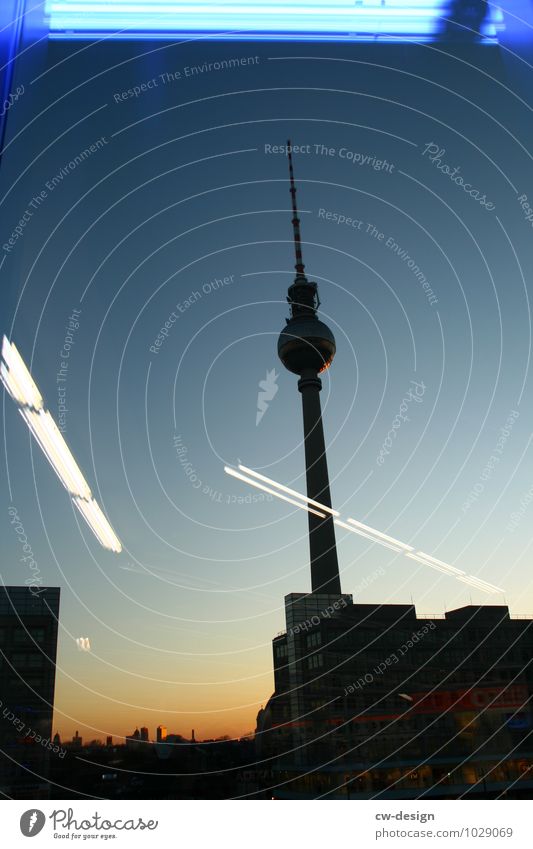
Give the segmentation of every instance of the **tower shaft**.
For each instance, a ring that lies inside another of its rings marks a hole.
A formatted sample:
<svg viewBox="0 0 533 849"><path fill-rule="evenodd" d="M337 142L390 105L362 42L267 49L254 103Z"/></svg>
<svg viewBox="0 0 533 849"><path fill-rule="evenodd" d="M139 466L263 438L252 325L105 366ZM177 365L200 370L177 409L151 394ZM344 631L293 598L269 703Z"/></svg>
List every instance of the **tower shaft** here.
<svg viewBox="0 0 533 849"><path fill-rule="evenodd" d="M328 507L332 507L320 400L321 380L314 371L303 372L297 385L302 397L307 493L308 497L323 504ZM312 592L317 593L337 594L341 593L334 524L331 514L326 513L325 519L308 512L311 578Z"/></svg>

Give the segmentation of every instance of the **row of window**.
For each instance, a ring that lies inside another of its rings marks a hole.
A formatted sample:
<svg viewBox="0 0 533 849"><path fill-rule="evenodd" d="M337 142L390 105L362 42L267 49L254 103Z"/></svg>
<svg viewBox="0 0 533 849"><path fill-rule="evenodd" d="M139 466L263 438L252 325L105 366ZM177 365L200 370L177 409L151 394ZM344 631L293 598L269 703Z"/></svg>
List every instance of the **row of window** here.
<svg viewBox="0 0 533 849"><path fill-rule="evenodd" d="M22 670L27 669L41 669L45 665L46 659L43 655L37 652L25 653L16 652L11 655L10 660L14 668L22 674L23 674Z"/></svg>
<svg viewBox="0 0 533 849"><path fill-rule="evenodd" d="M44 642L45 636L45 630L43 627L29 628L18 627L13 629L4 627L0 627L0 645L6 645L11 635L11 639L14 644L22 644L30 642L33 640L38 643Z"/></svg>

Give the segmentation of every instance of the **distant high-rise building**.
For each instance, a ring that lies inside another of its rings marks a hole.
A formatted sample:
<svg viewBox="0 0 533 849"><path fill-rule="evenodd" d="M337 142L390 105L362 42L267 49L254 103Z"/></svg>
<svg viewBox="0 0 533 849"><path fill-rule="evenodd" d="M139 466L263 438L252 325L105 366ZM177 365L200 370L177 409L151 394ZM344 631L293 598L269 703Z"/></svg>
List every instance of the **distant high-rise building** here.
<svg viewBox="0 0 533 849"><path fill-rule="evenodd" d="M76 730L75 734L72 740L71 744L73 748L81 748L82 746L83 741L79 734L78 730Z"/></svg>
<svg viewBox="0 0 533 849"><path fill-rule="evenodd" d="M140 729L136 728L132 735L127 735L125 739L126 745L129 748L133 749L139 747L141 739L141 735L139 730Z"/></svg>
<svg viewBox="0 0 533 849"><path fill-rule="evenodd" d="M149 731L147 727L141 727L140 732L140 740L146 742L150 741L149 740Z"/></svg>
<svg viewBox="0 0 533 849"><path fill-rule="evenodd" d="M113 740L112 736L107 736L106 739L106 746L108 747L112 747L113 745Z"/></svg>
<svg viewBox="0 0 533 849"><path fill-rule="evenodd" d="M5 587L0 587L0 701L2 705L0 720L0 792L10 798L47 798L49 760L53 748L52 731L60 592L59 588L41 587Z"/></svg>
<svg viewBox="0 0 533 849"><path fill-rule="evenodd" d="M158 743L160 743L166 740L167 736L167 728L164 726L160 725L157 727L156 734L156 738Z"/></svg>

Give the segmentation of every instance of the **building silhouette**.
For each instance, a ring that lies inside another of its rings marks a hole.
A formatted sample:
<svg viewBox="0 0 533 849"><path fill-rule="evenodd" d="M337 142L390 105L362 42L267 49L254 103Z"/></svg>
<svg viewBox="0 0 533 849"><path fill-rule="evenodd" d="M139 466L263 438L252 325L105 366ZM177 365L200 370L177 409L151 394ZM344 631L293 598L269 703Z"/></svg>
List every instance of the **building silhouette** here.
<svg viewBox="0 0 533 849"><path fill-rule="evenodd" d="M158 743L160 743L166 740L167 734L167 728L164 726L160 725L157 727L156 734L156 739Z"/></svg>
<svg viewBox="0 0 533 849"><path fill-rule="evenodd" d="M79 733L77 729L72 739L71 743L71 747L75 749L80 749L82 748L83 740Z"/></svg>
<svg viewBox="0 0 533 849"><path fill-rule="evenodd" d="M2 586L0 593L0 792L11 798L47 798L49 792L48 779L50 758L59 747L52 738L52 731L60 590L52 587Z"/></svg>
<svg viewBox="0 0 533 849"><path fill-rule="evenodd" d="M317 317L319 302L317 286L305 277L290 142L288 146L297 278L287 291L291 314L279 338L278 353L287 370L299 375L298 388L302 395L307 494L317 512L309 512L311 593L290 593L285 599L286 631L273 639L275 691L257 719L256 740L257 770L268 773L261 783L268 798L395 798L483 796L533 797L533 729L530 702L533 691L533 618L512 619L506 605L468 606L437 616L420 616L413 605L354 603L351 595L341 593L320 401L320 372L330 366L336 351L333 333Z"/></svg>
<svg viewBox="0 0 533 849"><path fill-rule="evenodd" d="M149 732L147 727L142 727L140 731L137 727L131 735L126 735L125 740L126 747L131 750L136 750L140 749L147 750L145 744L149 742Z"/></svg>

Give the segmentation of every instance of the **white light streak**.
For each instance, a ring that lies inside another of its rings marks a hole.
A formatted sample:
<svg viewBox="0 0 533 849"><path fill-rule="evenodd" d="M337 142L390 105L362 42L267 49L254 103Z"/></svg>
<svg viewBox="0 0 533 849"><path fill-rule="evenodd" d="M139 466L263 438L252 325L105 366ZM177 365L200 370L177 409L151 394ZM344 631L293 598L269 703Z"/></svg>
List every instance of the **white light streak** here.
<svg viewBox="0 0 533 849"><path fill-rule="evenodd" d="M414 551L413 547L401 542L390 536L379 531L351 518L348 518L347 521L352 524L377 536L392 543L402 549L406 551Z"/></svg>
<svg viewBox="0 0 533 849"><path fill-rule="evenodd" d="M20 412L57 475L69 493L87 499L92 497L91 491L83 475L69 449L62 435L59 431L49 412L45 410L37 412L23 407Z"/></svg>
<svg viewBox="0 0 533 849"><path fill-rule="evenodd" d="M2 346L2 357L4 361L1 365L0 372L2 381L8 392L18 403L31 407L36 410L40 410L43 406L43 399L21 357L14 343L10 343L6 336L4 336Z"/></svg>
<svg viewBox="0 0 533 849"><path fill-rule="evenodd" d="M352 518L348 518L346 522L334 517L334 524L342 528L409 558L475 588L491 594L504 592L504 590L490 583L466 574L463 570L457 568L421 551L417 551L412 547L382 532ZM269 487L261 485L255 478L268 483L275 487L323 510L335 517L339 517L340 513L291 489L244 466L239 464L238 468L247 475L242 474L228 466L224 467L225 472L251 485L261 489L296 506L318 515L322 518L327 518L324 514L292 499Z"/></svg>
<svg viewBox="0 0 533 849"><path fill-rule="evenodd" d="M228 474L266 492L291 504L297 507L313 514L325 520L326 515L314 509L287 496L250 478L242 474L231 467L225 466L224 471Z"/></svg>
<svg viewBox="0 0 533 849"><path fill-rule="evenodd" d="M417 553L406 553L405 556L431 568L442 573L450 576L457 577L454 573L450 571L444 566L438 565L420 557Z"/></svg>
<svg viewBox="0 0 533 849"><path fill-rule="evenodd" d="M16 402L20 404L25 403L25 394L13 373L8 370L5 363L0 363L0 378L7 391Z"/></svg>
<svg viewBox="0 0 533 849"><path fill-rule="evenodd" d="M475 588L491 594L500 593L504 593L503 589L499 588L494 585L476 578L472 576L465 575L464 577L461 576L457 578Z"/></svg>
<svg viewBox="0 0 533 849"><path fill-rule="evenodd" d="M377 543L398 553L403 553L401 549L388 543L383 540L376 538L365 532L357 528L338 519L335 519L334 522L336 525L370 540L371 541Z"/></svg>
<svg viewBox="0 0 533 849"><path fill-rule="evenodd" d="M494 592L503 593L506 591L504 589L483 580L475 577L471 576L472 580L479 584L481 588L486 587L493 590Z"/></svg>
<svg viewBox="0 0 533 849"><path fill-rule="evenodd" d="M475 576L468 576L470 580L475 582L479 584L483 587L487 587L492 589L493 591L503 593L504 590L491 583L478 578Z"/></svg>
<svg viewBox="0 0 533 849"><path fill-rule="evenodd" d="M120 553L122 549L121 544L99 506L94 499L87 501L81 498L74 496L72 500L74 504L78 509L91 529L102 545L104 547L116 553Z"/></svg>
<svg viewBox="0 0 533 849"><path fill-rule="evenodd" d="M465 575L465 572L454 567L425 553L421 551L415 552L421 557L422 557L434 564L439 565L456 574L461 575Z"/></svg>
<svg viewBox="0 0 533 849"><path fill-rule="evenodd" d="M446 564L441 561L424 554L423 557L417 555L422 555L422 551L415 554L407 553L406 556L445 574L454 577L458 580L472 587L491 594L504 592L504 590L486 582L468 575Z"/></svg>
<svg viewBox="0 0 533 849"><path fill-rule="evenodd" d="M300 493L287 487L286 486L242 465L238 465L238 469L247 474L275 487L288 494L296 497L317 508L321 511L328 513L334 516L340 516L339 512Z"/></svg>
<svg viewBox="0 0 533 849"><path fill-rule="evenodd" d="M6 389L18 405L20 413L50 464L60 480L71 496L74 503L101 544L106 548L118 553L122 550L121 544L99 506L92 496L91 489L50 413L45 409L42 397L15 345L4 336L2 346L3 361L0 365L0 378Z"/></svg>

